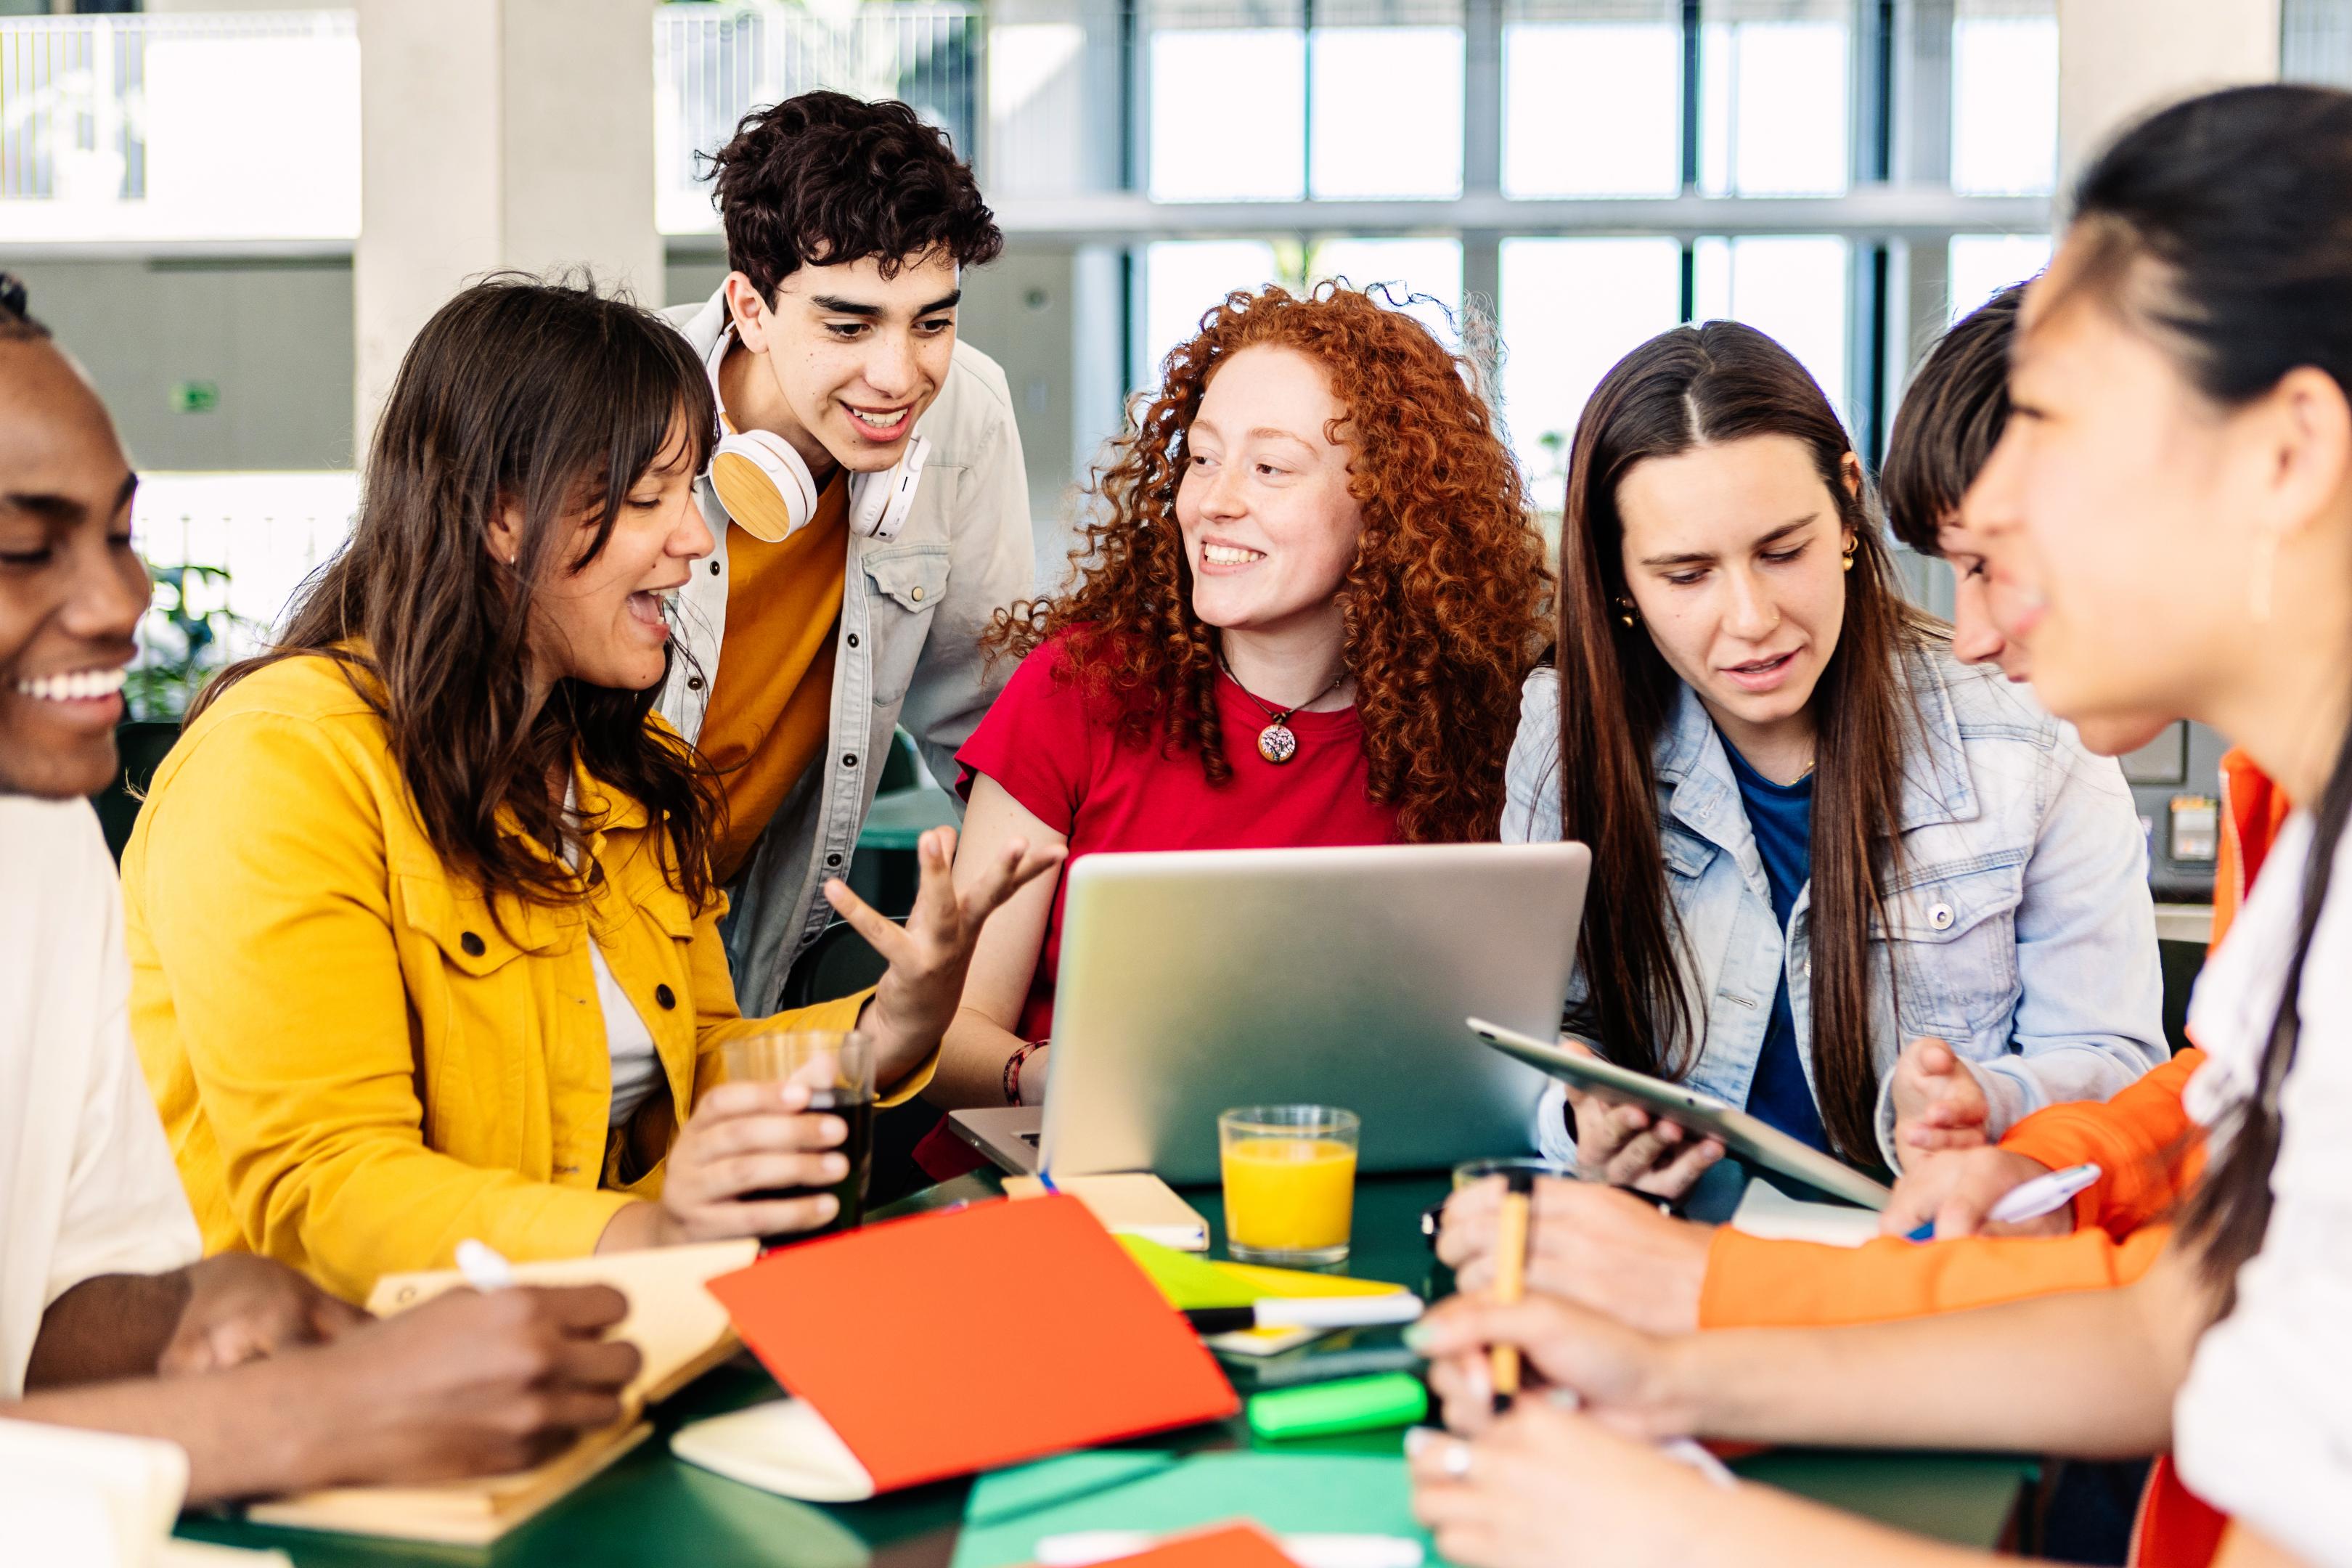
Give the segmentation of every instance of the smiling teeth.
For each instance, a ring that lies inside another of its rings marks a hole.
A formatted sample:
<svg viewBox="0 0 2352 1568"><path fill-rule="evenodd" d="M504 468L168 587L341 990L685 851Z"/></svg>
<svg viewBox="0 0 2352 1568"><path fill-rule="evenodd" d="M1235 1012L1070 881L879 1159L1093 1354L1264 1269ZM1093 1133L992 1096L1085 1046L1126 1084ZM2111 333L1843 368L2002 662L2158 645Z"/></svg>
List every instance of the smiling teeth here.
<svg viewBox="0 0 2352 1568"><path fill-rule="evenodd" d="M883 431L893 429L904 422L908 410L901 409L889 413L887 417L877 417L853 406L845 405L854 419L869 429Z"/></svg>
<svg viewBox="0 0 2352 1568"><path fill-rule="evenodd" d="M40 700L60 701L97 700L120 692L125 682L127 671L120 667L21 679L16 684L19 694Z"/></svg>
<svg viewBox="0 0 2352 1568"><path fill-rule="evenodd" d="M1206 563L1218 564L1241 565L1264 558L1264 552L1235 547L1204 543L1202 549L1203 558Z"/></svg>

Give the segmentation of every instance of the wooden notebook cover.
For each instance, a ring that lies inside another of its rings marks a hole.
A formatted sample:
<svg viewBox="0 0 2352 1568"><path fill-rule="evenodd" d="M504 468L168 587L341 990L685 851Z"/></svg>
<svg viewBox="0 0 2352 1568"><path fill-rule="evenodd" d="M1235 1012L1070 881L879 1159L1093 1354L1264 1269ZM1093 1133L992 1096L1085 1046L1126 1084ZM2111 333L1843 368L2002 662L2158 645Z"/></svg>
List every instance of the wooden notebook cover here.
<svg viewBox="0 0 2352 1568"><path fill-rule="evenodd" d="M1239 1403L1215 1361L1140 1269L1078 1200L1062 1195L1023 1201L998 1201L891 1222L783 1249L709 1285L732 1315L740 1336L781 1383L814 1407L872 1476L877 1492L1234 1415Z"/></svg>
<svg viewBox="0 0 2352 1568"><path fill-rule="evenodd" d="M629 1298L629 1311L608 1336L636 1343L645 1360L638 1374L623 1392L624 1417L614 1426L583 1436L566 1451L530 1469L509 1475L412 1486L363 1486L330 1489L248 1508L247 1518L265 1524L462 1544L481 1544L496 1540L594 1475L644 1440L652 1429L637 1416L731 1355L739 1344L725 1310L705 1287L711 1277L740 1268L758 1255L757 1240L743 1238L726 1242L517 1264L512 1270L519 1285L610 1284ZM371 1294L368 1309L383 1317L407 1310L466 1282L452 1270L385 1276Z"/></svg>

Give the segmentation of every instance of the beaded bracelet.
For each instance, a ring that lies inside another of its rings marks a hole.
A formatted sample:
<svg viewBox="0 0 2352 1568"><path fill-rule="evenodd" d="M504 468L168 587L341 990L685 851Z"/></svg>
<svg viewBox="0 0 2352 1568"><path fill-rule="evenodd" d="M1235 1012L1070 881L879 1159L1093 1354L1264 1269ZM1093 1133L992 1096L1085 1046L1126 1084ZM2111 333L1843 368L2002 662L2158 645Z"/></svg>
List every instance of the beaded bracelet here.
<svg viewBox="0 0 2352 1568"><path fill-rule="evenodd" d="M1003 1072L1002 1087L1006 1104L1011 1107L1023 1104L1020 1087L1021 1068L1030 1055L1045 1047L1045 1041L1030 1041L1023 1044L1007 1060Z"/></svg>

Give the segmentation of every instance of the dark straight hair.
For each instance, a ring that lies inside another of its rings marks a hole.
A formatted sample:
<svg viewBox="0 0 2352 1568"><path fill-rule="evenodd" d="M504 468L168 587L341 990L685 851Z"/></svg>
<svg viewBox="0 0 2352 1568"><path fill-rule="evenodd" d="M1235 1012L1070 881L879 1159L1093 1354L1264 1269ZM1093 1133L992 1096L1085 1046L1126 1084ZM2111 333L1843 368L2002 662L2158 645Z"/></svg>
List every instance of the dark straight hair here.
<svg viewBox="0 0 2352 1568"><path fill-rule="evenodd" d="M1940 556L1939 528L1958 509L2000 439L2011 412L2007 384L2008 363L2025 287L2021 283L2001 290L1950 328L1928 352L1897 408L1880 476L1880 493L1889 528L1898 539L1923 556Z"/></svg>
<svg viewBox="0 0 2352 1568"><path fill-rule="evenodd" d="M2204 397L2227 409L2266 395L2293 369L2316 367L2352 396L2352 95L2324 88L2273 85L2214 92L2160 111L2121 136L2081 178L2067 247L2079 264L2061 286L2090 295L2164 349ZM2298 995L2352 802L2352 729L2346 733L2315 812L2294 946L2252 1094L2217 1131L2217 1155L2187 1207L2182 1228L2228 1302L2238 1269L2262 1248L2272 1209L2271 1176L2282 1142L2281 1093L2296 1058L2301 1025Z"/></svg>
<svg viewBox="0 0 2352 1568"><path fill-rule="evenodd" d="M577 879L543 849L562 842L561 806L547 788L550 771L574 763L642 803L672 840L671 879L699 905L711 896L709 848L720 805L707 763L649 720L660 685L638 692L562 679L535 714L530 710L529 635L536 595L547 578L581 570L602 553L630 489L666 458L706 464L717 420L708 377L683 336L644 310L592 286L504 275L467 288L436 311L408 349L373 434L354 533L304 589L285 633L268 654L228 668L191 710L191 721L236 681L284 657L319 653L341 661L356 691L378 711L430 841L449 868L489 891L549 904L579 897ZM489 530L508 506L523 516L522 544L512 566L494 555ZM585 548L573 548L583 515L594 527ZM531 842L518 841L501 813Z"/></svg>
<svg viewBox="0 0 2352 1568"><path fill-rule="evenodd" d="M1817 731L1811 867L1811 978L1814 1075L1822 1117L1835 1146L1850 1159L1875 1165L1877 1075L1869 1038L1872 917L1881 912L1880 885L1895 868L1907 707L1896 673L1899 656L1934 626L1903 603L1867 493L1849 493L1843 473L1852 443L1823 393L1794 356L1768 335L1738 322L1717 321L1670 330L1627 354L1601 382L1580 419L1570 458L1559 573L1560 782L1562 834L1592 848L1595 910L1578 939L1589 991L1589 1026L1611 1059L1647 1073L1679 1078L1695 1065L1705 1018L1695 1016L1684 961L1687 949L1667 890L1653 751L1674 707L1679 680L1641 624L1625 625L1619 488L1638 463L1752 437L1783 436L1802 445L1854 542L1854 565L1844 580L1843 627L1811 700Z"/></svg>

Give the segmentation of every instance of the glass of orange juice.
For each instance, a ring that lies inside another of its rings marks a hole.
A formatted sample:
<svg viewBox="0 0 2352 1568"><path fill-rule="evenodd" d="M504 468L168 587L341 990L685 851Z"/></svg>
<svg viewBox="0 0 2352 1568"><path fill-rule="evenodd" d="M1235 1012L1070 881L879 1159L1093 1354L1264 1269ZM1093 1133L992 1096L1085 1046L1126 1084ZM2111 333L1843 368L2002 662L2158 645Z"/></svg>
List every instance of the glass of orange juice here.
<svg viewBox="0 0 2352 1568"><path fill-rule="evenodd" d="M1221 1113L1218 1122L1229 1252L1238 1261L1293 1267L1329 1266L1349 1257L1360 1120L1349 1110L1317 1105L1273 1105L1239 1108Z"/></svg>

